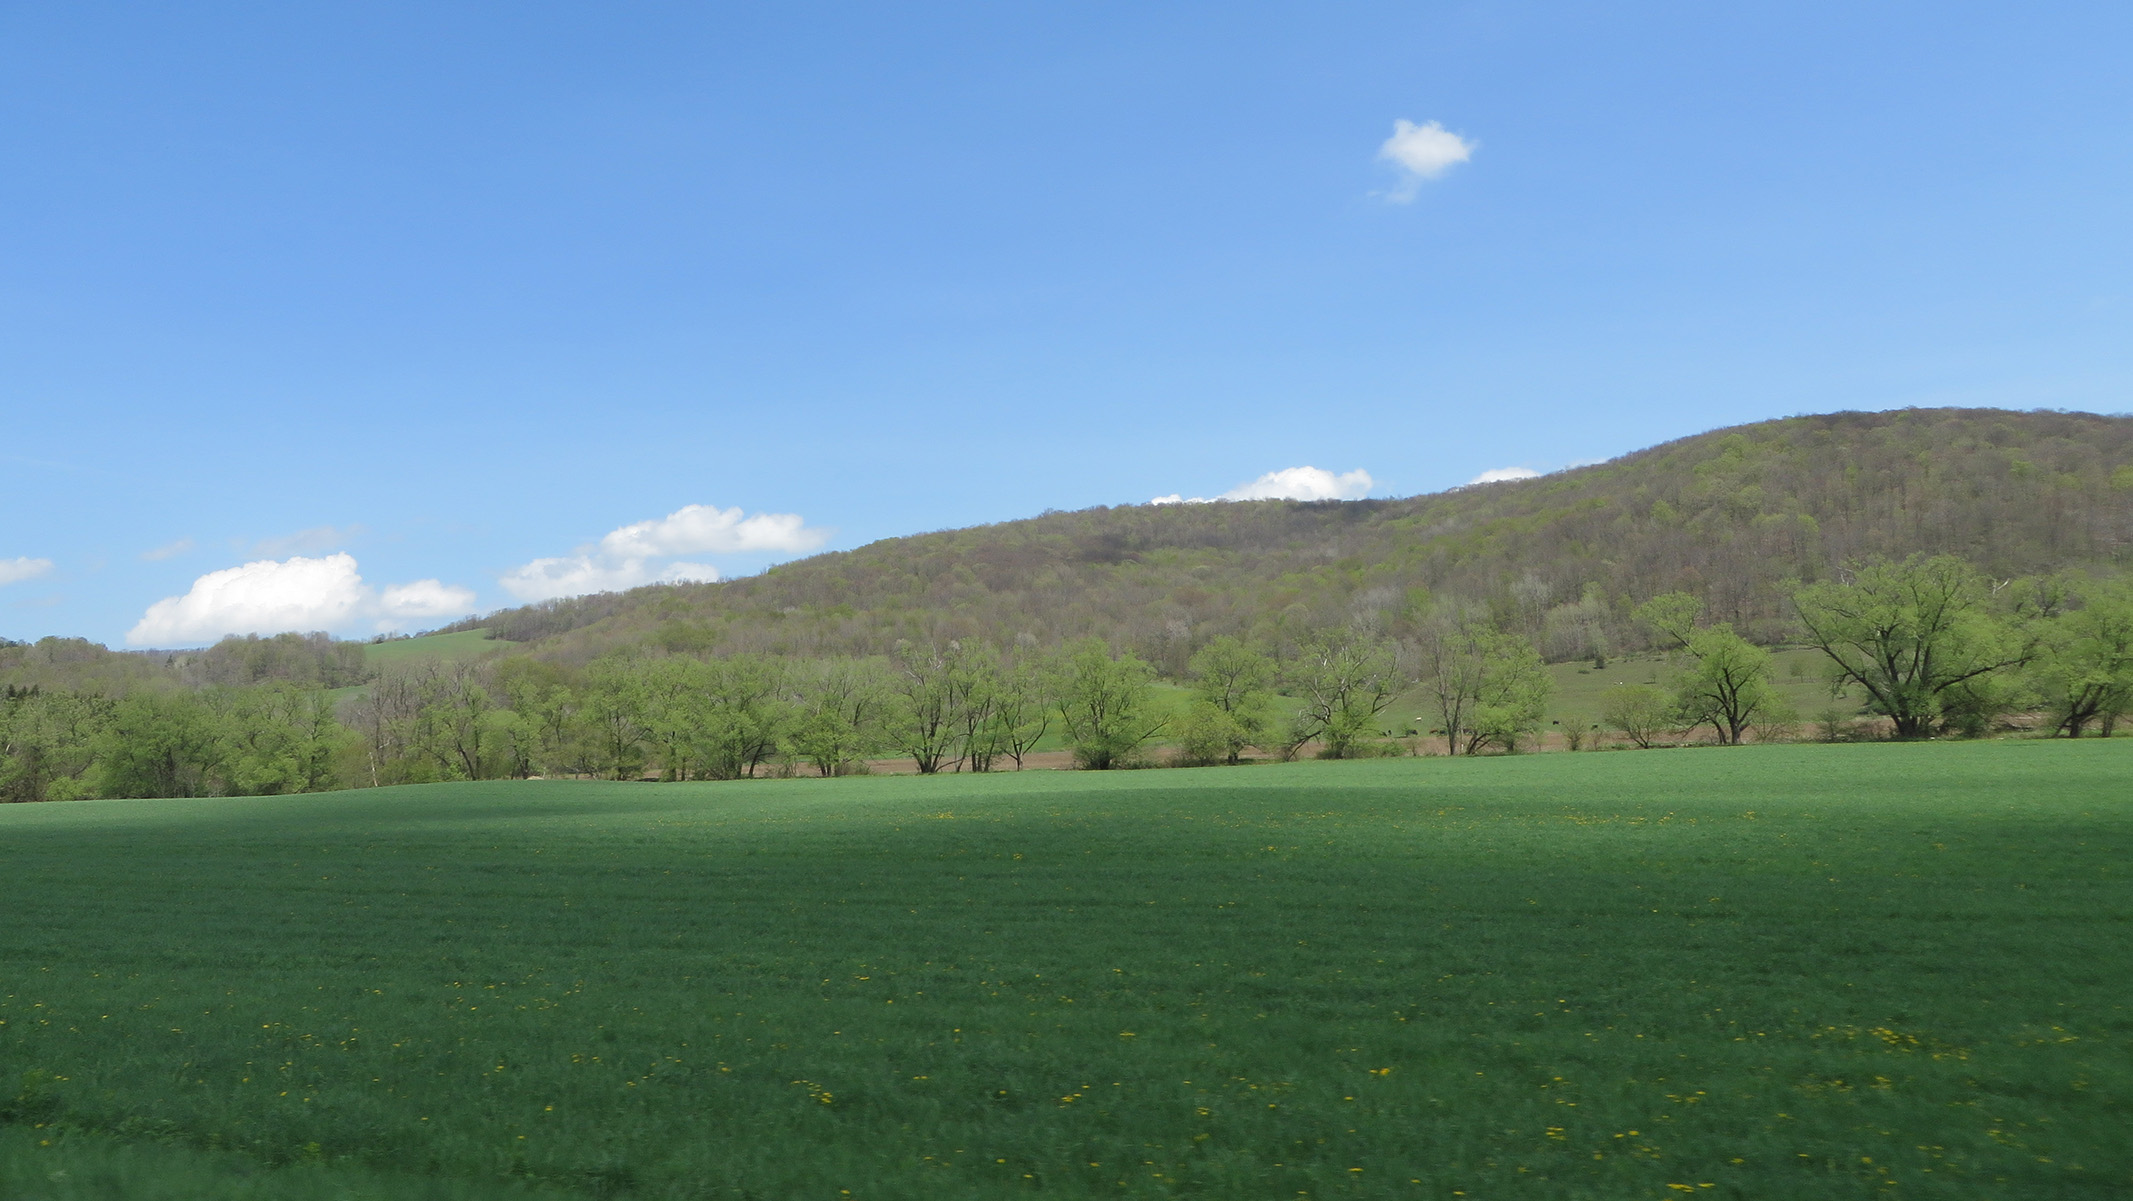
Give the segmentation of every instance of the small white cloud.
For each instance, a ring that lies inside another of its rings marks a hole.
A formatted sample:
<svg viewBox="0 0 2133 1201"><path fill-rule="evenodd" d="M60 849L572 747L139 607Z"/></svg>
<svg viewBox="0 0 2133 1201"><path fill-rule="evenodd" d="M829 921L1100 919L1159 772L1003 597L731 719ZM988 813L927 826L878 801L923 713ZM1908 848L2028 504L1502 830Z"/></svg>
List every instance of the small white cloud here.
<svg viewBox="0 0 2133 1201"><path fill-rule="evenodd" d="M1422 182L1438 177L1452 166L1469 161L1478 144L1443 128L1439 122L1433 120L1421 125L1400 118L1395 123L1394 133L1380 146L1377 158L1396 166L1402 178L1384 197L1394 203L1407 203L1413 200Z"/></svg>
<svg viewBox="0 0 2133 1201"><path fill-rule="evenodd" d="M718 568L706 563L675 561L659 565L654 561L684 554L807 552L821 547L830 536L830 531L810 526L797 514L758 514L747 517L742 509L690 504L662 518L625 525L605 535L596 546L581 547L577 554L536 559L499 577L501 585L517 599L528 602L610 591L619 591L654 583L713 582L723 578Z"/></svg>
<svg viewBox="0 0 2133 1201"><path fill-rule="evenodd" d="M17 557L10 559L0 559L0 587L46 575L53 569L53 561L46 558Z"/></svg>
<svg viewBox="0 0 2133 1201"><path fill-rule="evenodd" d="M1183 496L1176 493L1151 499L1150 504L1199 504L1214 501L1235 501L1281 499L1306 501L1329 500L1356 500L1366 496L1375 483L1367 471L1360 469L1338 474L1312 466L1300 466L1273 471L1212 498Z"/></svg>
<svg viewBox="0 0 2133 1201"><path fill-rule="evenodd" d="M1339 474L1311 466L1301 466L1270 472L1249 483L1226 492L1218 499L1231 500L1285 499L1308 501L1323 500L1354 500L1366 497L1374 482L1366 470L1359 469Z"/></svg>
<svg viewBox="0 0 2133 1201"><path fill-rule="evenodd" d="M723 577L715 565L687 562L676 562L668 565L658 573L657 580L664 583L709 583L718 581Z"/></svg>
<svg viewBox="0 0 2133 1201"><path fill-rule="evenodd" d="M149 561L161 561L170 559L194 550L196 545L193 539L187 537L141 553L140 558Z"/></svg>
<svg viewBox="0 0 2133 1201"><path fill-rule="evenodd" d="M470 611L476 596L467 589L445 585L435 579L391 586L378 593L363 581L356 560L345 552L317 558L296 556L283 560L259 560L199 576L185 594L156 601L127 635L128 644L156 646L198 645L232 634L270 634L291 631L344 631L371 620L379 630L392 630L408 619L458 615Z"/></svg>
<svg viewBox="0 0 2133 1201"><path fill-rule="evenodd" d="M688 505L662 519L635 523L610 532L601 541L601 551L615 559L626 559L704 553L773 552L802 552L816 549L828 539L828 531L806 527L803 518L795 514L759 514L744 518L742 508L720 509L714 506Z"/></svg>
<svg viewBox="0 0 2133 1201"><path fill-rule="evenodd" d="M717 568L707 564L676 562L654 571L642 557L614 561L594 554L537 559L500 577L500 584L518 600L530 602L602 592L620 591L655 583L714 582L722 577Z"/></svg>
<svg viewBox="0 0 2133 1201"><path fill-rule="evenodd" d="M1530 468L1518 466L1485 470L1469 482L1467 486L1489 484L1536 478L1543 473Z"/></svg>
<svg viewBox="0 0 2133 1201"><path fill-rule="evenodd" d="M335 549L366 532L365 527L359 524L352 524L346 527L324 526L312 527L287 535L259 540L250 547L250 553L271 557L321 552Z"/></svg>
<svg viewBox="0 0 2133 1201"><path fill-rule="evenodd" d="M653 582L641 558L611 563L590 554L536 559L501 576L499 581L504 589L517 599L530 602L592 593L624 590Z"/></svg>
<svg viewBox="0 0 2133 1201"><path fill-rule="evenodd" d="M381 628L387 628L385 623L413 619L447 617L465 615L473 609L477 595L471 590L463 587L447 585L436 579L427 579L385 588L380 594L376 608L381 617Z"/></svg>

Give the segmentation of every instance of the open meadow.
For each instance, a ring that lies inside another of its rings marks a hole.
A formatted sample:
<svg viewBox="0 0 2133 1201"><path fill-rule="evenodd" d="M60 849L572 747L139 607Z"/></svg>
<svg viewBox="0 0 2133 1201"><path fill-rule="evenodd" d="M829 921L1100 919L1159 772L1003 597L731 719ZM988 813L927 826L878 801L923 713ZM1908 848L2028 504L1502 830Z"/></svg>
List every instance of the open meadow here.
<svg viewBox="0 0 2133 1201"><path fill-rule="evenodd" d="M2121 1198L2133 1178L2133 741L1801 746L1279 765L1197 770L674 784L470 783L266 799L89 802L0 808L0 1193L12 1198L993 1198L1000 1197L1831 1198Z"/></svg>

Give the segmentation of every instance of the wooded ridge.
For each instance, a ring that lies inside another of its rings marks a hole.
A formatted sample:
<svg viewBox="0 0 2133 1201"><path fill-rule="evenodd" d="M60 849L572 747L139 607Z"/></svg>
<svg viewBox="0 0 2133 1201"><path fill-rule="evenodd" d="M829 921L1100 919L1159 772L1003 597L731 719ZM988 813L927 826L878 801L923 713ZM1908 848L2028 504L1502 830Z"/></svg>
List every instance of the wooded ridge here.
<svg viewBox="0 0 2133 1201"><path fill-rule="evenodd" d="M512 608L447 629L479 628L574 663L640 643L686 653L881 654L902 640L970 639L1049 646L1100 635L1173 676L1196 648L1223 634L1270 640L1286 628L1321 628L1369 611L1396 617L1443 596L1488 605L1556 661L1589 654L1597 638L1618 647L1643 644L1630 610L1658 593L1687 590L1753 640L1771 642L1790 636L1784 580L1815 581L1861 557L1954 553L1999 579L2079 567L2111 572L2133 552L2133 417L1978 409L1913 409L1794 417L1715 431L1543 477L1394 500L1113 506L889 540L784 564L758 576L704 585L659 586Z"/></svg>

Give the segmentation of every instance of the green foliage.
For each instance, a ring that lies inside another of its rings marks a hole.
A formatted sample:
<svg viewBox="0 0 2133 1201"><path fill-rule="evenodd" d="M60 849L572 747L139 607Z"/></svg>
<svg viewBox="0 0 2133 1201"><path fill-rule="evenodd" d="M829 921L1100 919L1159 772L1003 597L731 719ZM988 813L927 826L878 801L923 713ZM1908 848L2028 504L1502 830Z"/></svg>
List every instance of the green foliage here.
<svg viewBox="0 0 2133 1201"><path fill-rule="evenodd" d="M255 635L229 636L199 655L191 670L206 684L238 687L276 683L304 688L336 689L361 684L372 675L364 643L335 640L325 633L284 633L266 637Z"/></svg>
<svg viewBox="0 0 2133 1201"><path fill-rule="evenodd" d="M280 685L264 688L213 690L204 697L220 724L222 794L261 796L325 791L341 787L341 758L354 739L336 719L332 698L322 691Z"/></svg>
<svg viewBox="0 0 2133 1201"><path fill-rule="evenodd" d="M1640 749L1650 749L1669 727L1676 709L1664 692L1650 685L1633 683L1614 686L1603 694L1602 720L1605 725L1620 732Z"/></svg>
<svg viewBox="0 0 2133 1201"><path fill-rule="evenodd" d="M1376 734L1377 718L1411 683L1400 667L1397 650L1389 641L1366 630L1350 628L1319 632L1307 638L1284 674L1287 688L1300 702L1287 740L1290 753L1314 739L1322 744L1321 758L1348 758Z"/></svg>
<svg viewBox="0 0 2133 1201"><path fill-rule="evenodd" d="M115 706L108 724L102 730L97 751L97 793L102 796L127 798L212 796L216 791L215 781L225 757L212 711L197 694L147 692L125 698Z"/></svg>
<svg viewBox="0 0 2133 1201"><path fill-rule="evenodd" d="M700 664L704 690L700 695L695 743L705 779L736 779L755 775L758 769L777 756L796 715L788 691L788 666L780 660L760 655L739 655Z"/></svg>
<svg viewBox="0 0 2133 1201"><path fill-rule="evenodd" d="M0 803L76 799L94 794L92 778L96 748L110 715L111 703L95 696L12 687L0 694Z"/></svg>
<svg viewBox="0 0 2133 1201"><path fill-rule="evenodd" d="M1214 639L1191 658L1189 669L1193 680L1190 702L1177 734L1183 760L1188 764L1239 763L1244 749L1264 743L1271 727L1273 686L1280 671L1274 661L1259 649L1237 638L1225 636Z"/></svg>
<svg viewBox="0 0 2133 1201"><path fill-rule="evenodd" d="M1684 648L1688 664L1675 684L1675 703L1680 722L1686 726L1710 725L1721 744L1739 745L1749 727L1789 719L1782 699L1771 677L1771 653L1736 635L1729 624L1721 623L1692 632Z"/></svg>
<svg viewBox="0 0 2133 1201"><path fill-rule="evenodd" d="M1633 618L1657 634L1663 644L1678 648L1687 646L1705 607L1702 600L1686 592L1674 591L1656 596L1633 610Z"/></svg>
<svg viewBox="0 0 2133 1201"><path fill-rule="evenodd" d="M969 675L961 666L962 646L952 641L943 645L905 643L897 647L891 681L892 704L889 728L892 742L913 759L920 774L934 774L959 761L958 747L966 729L963 719Z"/></svg>
<svg viewBox="0 0 2133 1201"><path fill-rule="evenodd" d="M889 698L884 670L877 661L834 659L796 665L795 672L802 675L791 736L792 750L826 778L854 774L881 744L884 714Z"/></svg>
<svg viewBox="0 0 2133 1201"><path fill-rule="evenodd" d="M204 800L0 808L0 1066L0 1196L92 1201L802 1198L947 1201L1014 1196L1652 1198L1699 1193L1730 1198L2111 1197L2133 1173L2121 1103L2133 1090L2133 1034L2125 1025L2129 752L2123 739L1274 764L1245 771L1043 774L710 784L468 783L291 800Z"/></svg>
<svg viewBox="0 0 2133 1201"><path fill-rule="evenodd" d="M2025 664L2035 651L2035 634L1991 607L1990 586L1975 566L1952 556L1913 556L1900 562L1873 559L1854 568L1851 579L1796 587L1791 596L1808 642L1829 657L1834 682L1854 684L1865 692L1873 711L1891 718L1897 738L1921 738L1933 731L1945 715L1967 724L1979 720L1979 709L2001 694L1988 678Z"/></svg>
<svg viewBox="0 0 2133 1201"><path fill-rule="evenodd" d="M1514 753L1525 739L1537 736L1554 685L1537 651L1523 637L1494 628L1479 611L1446 606L1427 623L1418 642L1424 694L1433 706L1448 754L1475 754L1492 747Z"/></svg>
<svg viewBox="0 0 2133 1201"><path fill-rule="evenodd" d="M1529 741L1538 738L1553 684L1539 653L1525 639L1509 634L1490 635L1484 648L1481 688L1473 708L1465 752L1470 755L1491 747L1513 754Z"/></svg>
<svg viewBox="0 0 2133 1201"><path fill-rule="evenodd" d="M1067 738L1078 765L1089 770L1102 770L1135 765L1140 749L1164 727L1165 721L1151 712L1152 669L1129 652L1117 655L1101 641L1092 639L1068 649L1062 657L1057 688L1057 706Z"/></svg>
<svg viewBox="0 0 2133 1201"><path fill-rule="evenodd" d="M2070 737L2080 737L2092 724L2108 737L2118 720L2133 708L2133 579L2122 579L2090 590L2081 608L2053 622L2046 632L2029 681L2041 699L2056 731Z"/></svg>
<svg viewBox="0 0 2133 1201"><path fill-rule="evenodd" d="M647 700L644 676L627 657L609 657L594 662L586 672L584 716L589 727L594 769L612 779L634 778L642 772L645 762L645 745L650 734L645 717Z"/></svg>
<svg viewBox="0 0 2133 1201"><path fill-rule="evenodd" d="M1739 745L1749 727L1785 718L1785 704L1772 678L1770 653L1738 636L1728 622L1698 627L1705 604L1692 594L1676 591L1658 595L1635 609L1632 616L1680 654L1683 664L1673 683L1673 720L1688 728L1709 724L1720 745ZM1641 694L1616 697L1621 710L1618 716L1641 727L1642 735L1625 733L1641 747L1649 747L1652 730L1646 721Z"/></svg>
<svg viewBox="0 0 2133 1201"><path fill-rule="evenodd" d="M1054 676L1044 659L1034 655L1024 655L1005 664L996 686L989 737L997 754L1010 757L1019 771L1026 757L1045 737L1051 728Z"/></svg>

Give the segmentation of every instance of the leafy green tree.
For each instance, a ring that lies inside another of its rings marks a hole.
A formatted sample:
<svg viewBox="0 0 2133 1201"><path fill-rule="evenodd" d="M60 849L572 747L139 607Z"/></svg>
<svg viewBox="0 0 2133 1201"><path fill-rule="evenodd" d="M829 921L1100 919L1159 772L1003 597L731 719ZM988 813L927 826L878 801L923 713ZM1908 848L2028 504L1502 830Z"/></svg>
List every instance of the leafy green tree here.
<svg viewBox="0 0 2133 1201"><path fill-rule="evenodd" d="M1231 635L1216 638L1191 657L1189 668L1193 681L1191 698L1180 739L1188 757L1197 762L1239 763L1245 748L1263 743L1269 736L1272 705L1278 669L1273 660L1257 648Z"/></svg>
<svg viewBox="0 0 2133 1201"><path fill-rule="evenodd" d="M490 670L495 687L512 718L499 728L511 774L519 777L556 772L575 774L589 771L581 697L573 674L557 664L524 656L513 656L497 661Z"/></svg>
<svg viewBox="0 0 2133 1201"><path fill-rule="evenodd" d="M1698 628L1703 602L1686 593L1672 592L1655 597L1635 610L1634 616L1684 655L1685 665L1674 680L1674 704L1679 723L1688 727L1710 725L1721 745L1739 745L1749 727L1776 718L1783 710L1783 699L1772 680L1770 652L1739 637L1728 622Z"/></svg>
<svg viewBox="0 0 2133 1201"><path fill-rule="evenodd" d="M112 702L100 696L9 685L0 696L0 802L31 802L78 799L96 795L92 774L96 750L111 715Z"/></svg>
<svg viewBox="0 0 2133 1201"><path fill-rule="evenodd" d="M894 659L890 682L891 702L888 729L891 740L913 759L920 774L934 774L958 759L957 746L963 732L961 681L956 667L961 647L953 641L938 645L899 644Z"/></svg>
<svg viewBox="0 0 2133 1201"><path fill-rule="evenodd" d="M637 661L641 696L641 721L646 743L653 748L664 781L691 780L706 722L713 669L701 660L678 656Z"/></svg>
<svg viewBox="0 0 2133 1201"><path fill-rule="evenodd" d="M109 797L201 797L215 792L224 748L215 715L197 694L188 692L138 693L117 703L96 747L97 793Z"/></svg>
<svg viewBox="0 0 2133 1201"><path fill-rule="evenodd" d="M478 780L488 777L486 752L495 730L498 705L481 678L482 665L466 661L431 661L410 671L416 702L408 743L414 752L432 761L438 779Z"/></svg>
<svg viewBox="0 0 2133 1201"><path fill-rule="evenodd" d="M966 765L974 772L988 772L1003 752L1001 741L1003 730L998 719L1005 673L999 654L991 645L979 642L963 642L951 666L952 686L955 697L957 741L960 752L957 771Z"/></svg>
<svg viewBox="0 0 2133 1201"><path fill-rule="evenodd" d="M1849 579L1794 587L1790 595L1807 640L1830 660L1833 685L1855 684L1868 696L1868 709L1891 718L1897 738L1919 738L1931 734L1960 687L2026 664L2035 652L2036 632L1992 608L1990 587L1976 568L1954 556L1913 556L1900 562L1873 560L1858 567Z"/></svg>
<svg viewBox="0 0 2133 1201"><path fill-rule="evenodd" d="M1740 638L1725 622L1693 632L1685 649L1690 664L1675 682L1675 705L1682 725L1710 725L1722 745L1739 745L1749 727L1780 719L1785 712L1784 702L1771 677L1771 653Z"/></svg>
<svg viewBox="0 0 2133 1201"><path fill-rule="evenodd" d="M1492 746L1507 753L1515 753L1526 741L1537 740L1554 686L1543 659L1529 641L1515 634L1499 633L1488 638L1484 646L1481 690L1472 709L1472 723L1466 739L1466 753L1470 755Z"/></svg>
<svg viewBox="0 0 2133 1201"><path fill-rule="evenodd" d="M203 697L219 720L221 790L229 795L277 795L323 791L340 786L338 759L353 735L336 721L332 697L321 688L277 684L264 687L210 689Z"/></svg>
<svg viewBox="0 0 2133 1201"><path fill-rule="evenodd" d="M801 665L796 710L789 738L795 754L812 764L822 777L852 774L880 742L888 697L887 684L878 660L839 658Z"/></svg>
<svg viewBox="0 0 2133 1201"><path fill-rule="evenodd" d="M787 667L783 661L764 655L744 654L711 661L706 683L703 723L698 736L698 752L705 776L714 779L737 779L756 775L757 769L777 755L791 728L796 711L791 699Z"/></svg>
<svg viewBox="0 0 2133 1201"><path fill-rule="evenodd" d="M1659 689L1647 684L1622 684L1610 688L1602 695L1602 722L1620 732L1639 748L1650 749L1669 725L1674 709L1668 697Z"/></svg>
<svg viewBox="0 0 2133 1201"><path fill-rule="evenodd" d="M1378 717L1399 695L1409 682L1400 667L1396 648L1388 641L1358 629L1324 631L1306 640L1285 674L1289 688L1301 703L1289 735L1290 752L1312 740L1321 741L1325 758L1348 758L1375 727Z"/></svg>
<svg viewBox="0 0 2133 1201"><path fill-rule="evenodd" d="M593 748L593 765L597 772L618 780L635 777L643 769L647 733L643 723L644 691L641 676L631 659L612 656L595 661L588 667L584 710Z"/></svg>
<svg viewBox="0 0 2133 1201"><path fill-rule="evenodd" d="M1063 659L1057 703L1064 727L1079 767L1099 771L1128 765L1142 746L1164 729L1165 720L1150 714L1153 669L1129 652L1114 656L1107 645L1093 637L1072 647Z"/></svg>
<svg viewBox="0 0 2133 1201"><path fill-rule="evenodd" d="M409 732L419 699L412 679L404 672L385 672L375 679L349 708L348 720L361 748L360 783L378 787L430 778L426 771L417 777L408 747Z"/></svg>
<svg viewBox="0 0 2133 1201"><path fill-rule="evenodd" d="M1523 738L1537 735L1553 685L1538 651L1523 637L1496 629L1481 610L1452 604L1444 605L1424 623L1419 644L1424 690L1435 709L1449 754L1474 753L1492 746L1515 751Z"/></svg>
<svg viewBox="0 0 2133 1201"><path fill-rule="evenodd" d="M1686 592L1673 591L1655 596L1633 610L1632 617L1653 632L1665 646L1677 649L1687 646L1705 607L1700 599Z"/></svg>
<svg viewBox="0 0 2133 1201"><path fill-rule="evenodd" d="M2049 623L2030 680L2059 734L2078 739L2091 724L2109 737L2118 719L2133 708L2133 580L2122 579L2091 592L2081 607Z"/></svg>
<svg viewBox="0 0 2133 1201"><path fill-rule="evenodd" d="M1041 741L1050 728L1052 707L1051 684L1053 673L1043 659L1032 654L1025 654L1008 663L1002 671L993 709L993 740L1000 754L1012 759L1018 771L1022 769L1025 756Z"/></svg>
<svg viewBox="0 0 2133 1201"><path fill-rule="evenodd" d="M1455 601L1441 604L1422 621L1419 644L1423 688L1433 705L1448 755L1458 755L1484 688L1489 641L1498 635L1482 610L1466 607Z"/></svg>

